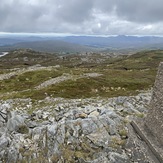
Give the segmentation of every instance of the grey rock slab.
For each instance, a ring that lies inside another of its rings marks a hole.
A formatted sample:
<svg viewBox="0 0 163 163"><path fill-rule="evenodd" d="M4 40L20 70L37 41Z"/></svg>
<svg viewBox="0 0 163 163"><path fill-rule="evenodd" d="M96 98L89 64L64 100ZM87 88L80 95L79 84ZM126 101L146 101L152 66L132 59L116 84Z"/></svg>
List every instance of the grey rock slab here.
<svg viewBox="0 0 163 163"><path fill-rule="evenodd" d="M95 131L97 132L94 132L86 136L87 138L91 140L91 142L93 142L96 146L103 147L108 147L108 146L111 142L111 137L106 130L104 126L103 128L99 128L99 129Z"/></svg>
<svg viewBox="0 0 163 163"><path fill-rule="evenodd" d="M123 105L123 104L127 99L128 98L124 96L120 96L116 98L115 103L118 105Z"/></svg>
<svg viewBox="0 0 163 163"><path fill-rule="evenodd" d="M114 121L106 115L104 115L99 118L99 119L101 123L106 127L104 128L108 128L108 131L110 135L113 135L117 134L116 124L115 121Z"/></svg>
<svg viewBox="0 0 163 163"><path fill-rule="evenodd" d="M55 139L59 144L63 144L65 139L65 125L66 124L62 123L58 125L57 128L57 133L55 137Z"/></svg>
<svg viewBox="0 0 163 163"><path fill-rule="evenodd" d="M158 71L156 78L155 85L154 83L153 93L150 105L150 110L149 110L146 118L145 119L145 123L148 127L151 132L158 140L162 145L163 147L163 62L161 63L160 63Z"/></svg>
<svg viewBox="0 0 163 163"><path fill-rule="evenodd" d="M23 125L26 126L24 122L25 119L23 119L25 118L19 115L14 115L8 120L7 124L7 128L10 132L15 131L17 131L19 128L20 127Z"/></svg>
<svg viewBox="0 0 163 163"><path fill-rule="evenodd" d="M163 162L163 61L159 66L155 82L153 90L152 98L151 100L149 109L146 117L142 120L137 119L131 122L131 124L134 130L147 145L147 147L151 152L158 162Z"/></svg>
<svg viewBox="0 0 163 163"><path fill-rule="evenodd" d="M5 162L9 163L13 162L11 163L16 163L18 158L18 150L14 147L10 147L7 154L7 161Z"/></svg>
<svg viewBox="0 0 163 163"><path fill-rule="evenodd" d="M32 134L33 136L36 135L40 135L41 137L41 133L45 130L47 126L39 126L41 127L36 127L32 130Z"/></svg>
<svg viewBox="0 0 163 163"><path fill-rule="evenodd" d="M109 163L131 163L131 162L128 157L125 153L121 153L121 154L113 152L110 152L109 157Z"/></svg>
<svg viewBox="0 0 163 163"><path fill-rule="evenodd" d="M88 119L82 119L81 121L81 125L82 131L84 135L87 135L95 131L96 131L96 130L98 127L91 118L86 118Z"/></svg>
<svg viewBox="0 0 163 163"><path fill-rule="evenodd" d="M53 124L47 126L48 133L53 136L57 133L57 123L53 123Z"/></svg>
<svg viewBox="0 0 163 163"><path fill-rule="evenodd" d="M132 162L145 163L159 163L158 161L153 158L153 154L150 151L146 143L140 138L138 134L136 134L132 126L130 125L128 125L128 137L129 137L125 146L126 153Z"/></svg>
<svg viewBox="0 0 163 163"><path fill-rule="evenodd" d="M34 122L36 121L32 121L28 120L30 121L25 121L25 125L26 123L27 127L32 128L34 128L38 126L38 123Z"/></svg>
<svg viewBox="0 0 163 163"><path fill-rule="evenodd" d="M103 152L99 152L101 153L96 153L95 156L96 158L91 161L85 161L85 163L109 163L109 161L107 157L107 154ZM82 162L84 162L83 160Z"/></svg>
<svg viewBox="0 0 163 163"><path fill-rule="evenodd" d="M9 144L10 139L7 137L6 138L6 134L5 134L1 136L0 139L0 151L4 150Z"/></svg>
<svg viewBox="0 0 163 163"><path fill-rule="evenodd" d="M80 135L81 137L81 130L82 132L81 127L81 120L79 119L75 120L70 120L66 122L65 126L68 133L75 138L79 138Z"/></svg>
<svg viewBox="0 0 163 163"><path fill-rule="evenodd" d="M101 114L97 111L94 111L90 113L88 117L97 117Z"/></svg>

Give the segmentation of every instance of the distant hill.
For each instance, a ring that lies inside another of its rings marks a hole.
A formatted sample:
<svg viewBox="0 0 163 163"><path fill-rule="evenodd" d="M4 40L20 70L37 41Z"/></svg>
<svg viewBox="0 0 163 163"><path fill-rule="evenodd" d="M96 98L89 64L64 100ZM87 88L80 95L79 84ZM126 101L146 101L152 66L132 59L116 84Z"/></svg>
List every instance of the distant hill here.
<svg viewBox="0 0 163 163"><path fill-rule="evenodd" d="M30 49L38 51L47 52L55 52L66 53L83 52L96 51L97 49L90 47L82 45L80 45L63 41L57 40L48 40L46 41L39 41L23 42L17 43L12 45L2 46L0 47L0 51L7 51L17 49Z"/></svg>
<svg viewBox="0 0 163 163"><path fill-rule="evenodd" d="M39 41L41 41L48 40L46 38L33 36L28 37L24 36L20 37L21 36L14 36L16 37L13 36L11 37L0 37L0 46L12 45L15 44L23 42Z"/></svg>
<svg viewBox="0 0 163 163"><path fill-rule="evenodd" d="M104 37L100 36L69 36L61 37L45 36L39 35L37 36L18 36L6 37L0 38L0 51L12 50L16 48L30 48L34 50L46 52L66 52L64 53L71 52L81 52L96 51L98 48L98 51L107 51L124 50L128 49L133 50L142 50L147 49L145 50L158 49L163 49L163 37L149 36L140 36L142 37L134 36L127 36L123 35L115 36Z"/></svg>
<svg viewBox="0 0 163 163"><path fill-rule="evenodd" d="M9 38L0 38L0 46L10 45L20 42L22 42L22 40L18 38L19 39Z"/></svg>
<svg viewBox="0 0 163 163"><path fill-rule="evenodd" d="M120 36L104 37L86 36L71 36L63 38L64 40L65 41L73 43L81 44L82 45L86 45L94 47L104 48L117 49L127 49L131 48L135 49L139 48L148 49L156 49L160 48L163 49L163 37L146 36L142 37L132 36L118 35Z"/></svg>

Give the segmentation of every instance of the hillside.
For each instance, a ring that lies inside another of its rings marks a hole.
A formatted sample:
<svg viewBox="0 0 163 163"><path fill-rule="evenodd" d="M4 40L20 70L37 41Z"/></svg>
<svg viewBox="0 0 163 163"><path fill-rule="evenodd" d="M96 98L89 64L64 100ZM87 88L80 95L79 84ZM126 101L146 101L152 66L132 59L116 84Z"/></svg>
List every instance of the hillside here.
<svg viewBox="0 0 163 163"><path fill-rule="evenodd" d="M155 78L158 65L163 59L163 50L144 51L131 55L121 55L114 53L96 53L92 52L79 54L63 55L34 51L30 49L17 49L19 50L10 51L7 55L0 57L0 152L0 161L5 162L57 162L73 163L77 162L81 163L86 162L108 162L112 163L123 162L139 162L140 158L143 163L153 163L151 155L145 150L145 154L143 150L148 148L144 142L145 147L139 146L135 146L135 141L139 142L140 138L130 132L128 127L133 118L143 118L147 114L151 96L151 91Z"/></svg>
<svg viewBox="0 0 163 163"><path fill-rule="evenodd" d="M154 49L163 48L163 39L162 37L146 36L140 36L142 37L134 36L130 36L121 35L117 36L104 37L96 36L97 37L89 36L70 36L62 39L68 42L75 43L83 45L86 45L94 47L100 47L107 48L111 50L121 49Z"/></svg>
<svg viewBox="0 0 163 163"><path fill-rule="evenodd" d="M137 50L158 49L163 49L163 37L151 36L128 36L124 35L112 36L105 37L99 36L59 36L52 36L40 35L36 36L32 35L26 36L14 36L10 35L12 36L6 36L0 37L0 51L12 50L16 48L32 48L33 50L37 50L49 52L75 52L90 51L99 49L98 50L98 51L105 50L110 51L125 50L129 50L133 51Z"/></svg>
<svg viewBox="0 0 163 163"><path fill-rule="evenodd" d="M8 54L0 58L0 64L2 77L6 72L16 73L18 71L22 72L20 68L27 69L38 64L42 71L34 71L26 73L20 73L20 75L13 75L12 80L9 79L1 82L1 92L10 91L16 91L13 96L18 97L44 98L46 92L52 96L57 97L76 98L95 97L99 96L106 97L110 97L122 95L132 95L137 94L141 89L145 90L150 89L153 84L156 71L158 65L160 61L163 61L163 51L159 50L155 51L145 51L137 53L133 55L119 56L115 54L111 53L100 54L96 53L87 53L80 55L73 55L63 56L55 54L51 54L38 52L30 50L19 50L15 51L12 51ZM38 85L40 82L44 82L44 80L52 78L51 73L55 75L60 76L67 79L60 82L55 85L51 84L48 86L39 90L33 88ZM50 66L53 66L49 71L45 68ZM90 73L96 75L86 75ZM25 81L27 77L29 80ZM16 68L16 71L12 68ZM24 82L26 83L24 88ZM28 90L23 90L26 88Z"/></svg>
<svg viewBox="0 0 163 163"><path fill-rule="evenodd" d="M92 51L96 51L97 49L90 47L82 45L80 45L73 43L69 43L64 41L56 40L50 40L46 41L36 41L24 42L20 42L15 44L3 46L0 47L0 51L8 51L18 49L26 48L38 51L46 52L50 52L69 53L86 52Z"/></svg>

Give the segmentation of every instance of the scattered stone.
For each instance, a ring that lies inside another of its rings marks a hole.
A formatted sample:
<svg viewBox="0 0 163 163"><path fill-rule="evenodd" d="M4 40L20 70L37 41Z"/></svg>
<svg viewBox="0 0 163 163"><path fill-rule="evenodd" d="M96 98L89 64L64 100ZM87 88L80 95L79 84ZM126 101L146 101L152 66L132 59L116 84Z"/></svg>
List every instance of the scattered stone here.
<svg viewBox="0 0 163 163"><path fill-rule="evenodd" d="M146 113L147 109L146 102L150 102L150 93L145 94L141 94L135 97L122 97L107 99L71 99L71 100L60 98L53 98L49 97L38 102L35 107L35 111L29 115L27 112L29 108L33 109L33 104L30 99L15 99L6 101L0 101L1 112L2 111L9 116L5 122L1 116L0 120L2 124L0 127L0 156L1 160L7 158L6 162L25 160L30 162L32 158L37 158L46 156L53 159L57 156L58 160L63 162L68 159L66 153L71 156L71 160L78 160L78 162L88 162L92 163L101 162L110 162L114 163L119 162L130 162L131 160L128 152L123 149L125 143L128 138L128 132L123 132L126 131L125 122L135 116L135 113ZM41 103L47 104L44 106L39 107ZM13 108L17 108L17 110L13 112Z"/></svg>
<svg viewBox="0 0 163 163"><path fill-rule="evenodd" d="M104 126L103 128L99 128L94 132L88 135L87 134L87 138L91 140L92 143L93 141L93 144L99 147L105 147L107 148L111 143L111 137L107 131L106 130Z"/></svg>
<svg viewBox="0 0 163 163"><path fill-rule="evenodd" d="M8 131L13 132L14 131L22 133L27 132L28 132L28 129L25 123L24 122L25 119L21 116L16 114L15 112L12 112L12 116L8 121L7 123L7 127Z"/></svg>
<svg viewBox="0 0 163 163"><path fill-rule="evenodd" d="M98 111L94 111L90 113L88 117L95 117L93 116L98 117L100 113Z"/></svg>
<svg viewBox="0 0 163 163"><path fill-rule="evenodd" d="M9 144L9 138L5 135L7 134L3 134L0 138L0 152L3 150L5 150Z"/></svg>

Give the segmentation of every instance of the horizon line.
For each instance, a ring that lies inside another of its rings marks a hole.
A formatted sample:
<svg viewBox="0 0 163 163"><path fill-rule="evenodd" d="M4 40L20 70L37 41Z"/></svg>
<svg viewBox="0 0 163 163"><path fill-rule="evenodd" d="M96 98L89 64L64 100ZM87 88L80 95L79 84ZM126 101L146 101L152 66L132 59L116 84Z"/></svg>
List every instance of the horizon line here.
<svg viewBox="0 0 163 163"><path fill-rule="evenodd" d="M163 35L138 35L134 34L136 35L121 34L113 35L109 34L111 35L107 34L98 34L100 35L96 34L80 34L64 33L56 33L50 32L52 33L48 32L46 33L44 32L40 33L24 32L19 32L21 33L15 32L0 32L0 36L40 36L44 37L42 36L47 37L59 37L74 36L83 36L98 37L111 37L124 36L128 36L143 37L163 37Z"/></svg>

